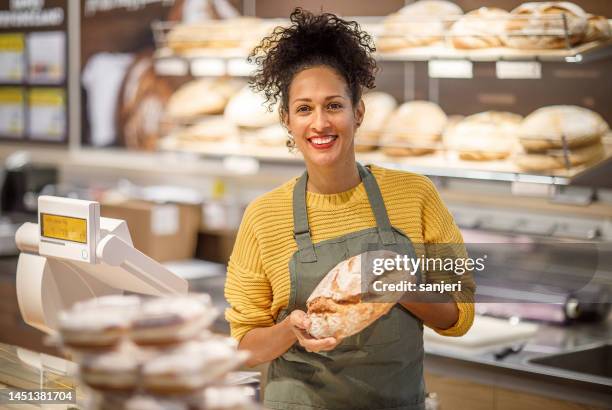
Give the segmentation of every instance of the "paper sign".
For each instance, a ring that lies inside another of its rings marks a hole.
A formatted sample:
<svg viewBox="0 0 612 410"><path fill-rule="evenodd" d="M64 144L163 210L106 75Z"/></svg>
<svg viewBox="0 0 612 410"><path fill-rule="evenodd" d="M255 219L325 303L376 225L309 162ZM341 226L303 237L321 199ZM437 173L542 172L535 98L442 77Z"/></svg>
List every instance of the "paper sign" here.
<svg viewBox="0 0 612 410"><path fill-rule="evenodd" d="M509 61L498 61L496 64L496 74L498 79L542 79L542 74L541 63L537 62Z"/></svg>
<svg viewBox="0 0 612 410"><path fill-rule="evenodd" d="M193 76L222 76L226 74L225 61L222 59L198 58L191 61L191 71Z"/></svg>
<svg viewBox="0 0 612 410"><path fill-rule="evenodd" d="M0 87L0 137L20 138L24 138L25 120L24 89L15 87Z"/></svg>
<svg viewBox="0 0 612 410"><path fill-rule="evenodd" d="M66 113L65 90L56 88L34 88L30 90L28 99L29 109L29 135L33 139L52 141L62 141L66 135Z"/></svg>
<svg viewBox="0 0 612 410"><path fill-rule="evenodd" d="M151 230L154 234L159 236L172 235L176 234L179 229L179 208L175 205L159 205L152 208L151 217Z"/></svg>
<svg viewBox="0 0 612 410"><path fill-rule="evenodd" d="M56 32L37 32L29 34L27 38L27 45L29 82L40 84L58 84L63 82L65 78L66 46L66 38L64 32L54 31Z"/></svg>
<svg viewBox="0 0 612 410"><path fill-rule="evenodd" d="M428 64L429 78L455 78L459 79L464 78L470 79L473 78L473 66L472 62L465 60L431 60Z"/></svg>
<svg viewBox="0 0 612 410"><path fill-rule="evenodd" d="M11 83L18 83L23 82L25 70L25 57L24 53L25 45L25 36L21 33L13 33L9 34L0 34L0 82Z"/></svg>

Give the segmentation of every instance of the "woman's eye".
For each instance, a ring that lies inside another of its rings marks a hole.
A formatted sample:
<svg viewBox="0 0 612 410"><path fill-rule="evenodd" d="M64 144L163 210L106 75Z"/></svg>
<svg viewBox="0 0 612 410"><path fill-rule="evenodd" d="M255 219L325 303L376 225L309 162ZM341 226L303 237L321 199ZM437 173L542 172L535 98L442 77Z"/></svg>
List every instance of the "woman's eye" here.
<svg viewBox="0 0 612 410"><path fill-rule="evenodd" d="M330 103L328 106L329 109L333 110L337 110L342 108L342 105L339 103Z"/></svg>
<svg viewBox="0 0 612 410"><path fill-rule="evenodd" d="M306 112L310 110L311 109L307 106L301 106L297 108L296 112Z"/></svg>

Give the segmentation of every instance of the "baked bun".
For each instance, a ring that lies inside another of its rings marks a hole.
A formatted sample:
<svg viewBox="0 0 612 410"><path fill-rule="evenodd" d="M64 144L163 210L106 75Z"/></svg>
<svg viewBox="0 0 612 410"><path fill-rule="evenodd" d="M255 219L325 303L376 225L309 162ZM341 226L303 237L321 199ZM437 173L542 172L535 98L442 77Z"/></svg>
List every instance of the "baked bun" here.
<svg viewBox="0 0 612 410"><path fill-rule="evenodd" d="M605 157L605 150L603 144L599 141L592 144L575 148L569 149L567 153L567 159L563 150L559 149L536 153L526 153L515 156L515 162L518 167L525 171L538 172L550 171L564 169L596 162Z"/></svg>
<svg viewBox="0 0 612 410"><path fill-rule="evenodd" d="M540 152L550 149L563 148L563 138L565 138L568 147L573 148L592 144L601 140L602 136L608 132L609 128L605 120L597 113L588 109L576 106L566 106L560 105L540 108L526 117L519 128L519 134L520 142L525 150L529 152Z"/></svg>
<svg viewBox="0 0 612 410"><path fill-rule="evenodd" d="M383 27L383 34L377 41L377 48L381 51L390 51L398 49L429 45L442 40L447 29L455 18L463 14L461 8L450 1L434 0L421 0L404 7L384 20Z"/></svg>
<svg viewBox="0 0 612 410"><path fill-rule="evenodd" d="M212 116L203 119L191 126L186 127L179 131L175 132L175 137L183 141L204 142L215 142L224 141L236 136L239 134L239 129L233 124L221 116Z"/></svg>
<svg viewBox="0 0 612 410"><path fill-rule="evenodd" d="M228 103L224 113L225 118L237 126L251 128L265 127L279 122L279 118L278 114L274 108L271 112L265 104L265 98L261 95L253 91L250 86L245 86L235 95L231 99Z"/></svg>
<svg viewBox="0 0 612 410"><path fill-rule="evenodd" d="M454 23L450 31L450 42L455 48L464 49L477 49L484 48L499 47L503 45L501 37L505 31L507 20L510 15L507 11L497 8L491 8L483 7L470 12Z"/></svg>
<svg viewBox="0 0 612 410"><path fill-rule="evenodd" d="M588 24L587 22L588 16L582 8L572 2L529 2L521 5L511 12L511 18L507 21L504 43L509 47L521 49L560 49L568 46L572 46L582 41L586 33ZM566 18L568 38L566 40L563 14Z"/></svg>
<svg viewBox="0 0 612 410"><path fill-rule="evenodd" d="M316 338L334 337L339 340L355 334L364 329L386 313L393 307L394 303L387 303L379 302L375 303L363 302L361 296L361 254L341 262L326 275L307 300L308 316L311 323L309 333Z"/></svg>
<svg viewBox="0 0 612 410"><path fill-rule="evenodd" d="M382 148L385 153L392 156L424 155L435 151L435 145L439 141L447 122L447 116L436 103L425 101L413 101L401 104L390 117L383 131L381 142Z"/></svg>
<svg viewBox="0 0 612 410"><path fill-rule="evenodd" d="M443 137L446 148L458 152L460 158L465 160L482 161L503 159L509 156L517 145L517 133L522 120L520 115L507 112L489 111L469 116L453 126L447 128Z"/></svg>
<svg viewBox="0 0 612 410"><path fill-rule="evenodd" d="M147 361L142 368L142 383L145 390L158 394L176 394L193 392L219 379L229 372L242 365L249 356L249 352L236 350L236 344L233 339L225 338L213 338L201 341L191 341Z"/></svg>
<svg viewBox="0 0 612 410"><path fill-rule="evenodd" d="M176 53L187 53L193 50L202 49L237 48L241 48L243 43L248 40L249 36L257 30L260 20L252 17L240 17L223 20L212 20L195 23L177 25L166 35L166 46Z"/></svg>
<svg viewBox="0 0 612 410"><path fill-rule="evenodd" d="M397 107L397 103L393 96L387 93L374 91L364 95L363 100L365 107L365 114L362 122L355 135L355 147L357 152L369 151L377 147L379 138L382 130L387 120L391 114Z"/></svg>
<svg viewBox="0 0 612 410"><path fill-rule="evenodd" d="M188 82L179 88L171 97L168 102L166 113L169 118L173 120L188 120L198 116L214 114L221 114L224 110L231 96L235 94L244 84L244 82L236 79L220 78L205 78Z"/></svg>
<svg viewBox="0 0 612 410"><path fill-rule="evenodd" d="M203 333L212 324L218 313L212 305L210 297L204 293L200 295L176 296L153 299L144 303L137 314L133 319L130 330L130 339L140 345L151 346L177 343L192 339Z"/></svg>
<svg viewBox="0 0 612 410"><path fill-rule="evenodd" d="M606 40L612 38L612 29L608 20L606 17L593 15L588 15L588 24L587 31L585 35L584 42L588 42L602 40Z"/></svg>

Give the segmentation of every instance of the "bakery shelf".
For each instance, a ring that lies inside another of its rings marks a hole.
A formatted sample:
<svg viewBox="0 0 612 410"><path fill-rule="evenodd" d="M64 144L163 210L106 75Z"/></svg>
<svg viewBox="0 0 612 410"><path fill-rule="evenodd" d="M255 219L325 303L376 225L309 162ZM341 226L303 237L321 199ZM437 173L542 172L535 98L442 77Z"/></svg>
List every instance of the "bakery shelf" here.
<svg viewBox="0 0 612 410"><path fill-rule="evenodd" d="M558 170L545 174L522 172L509 160L489 161L467 161L459 159L454 153L440 152L431 155L410 157L390 157L378 151L361 153L357 154L358 161L376 164L389 168L407 171L433 176L467 179L500 181L507 182L520 182L553 185L587 185L604 186L612 168L612 147L607 147L606 159L592 165L574 167L569 170ZM273 163L302 166L302 160L299 154L290 154L285 147L269 147L252 144L244 144L237 140L226 142L202 142L182 141L168 136L160 144L160 150L174 152L187 152L200 155L206 158L253 158L262 163Z"/></svg>

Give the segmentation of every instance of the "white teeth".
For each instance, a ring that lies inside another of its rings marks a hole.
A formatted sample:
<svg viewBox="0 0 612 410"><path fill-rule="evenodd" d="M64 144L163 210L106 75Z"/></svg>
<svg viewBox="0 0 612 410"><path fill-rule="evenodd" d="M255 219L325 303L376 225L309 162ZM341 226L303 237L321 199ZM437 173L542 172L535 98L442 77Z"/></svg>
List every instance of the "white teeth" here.
<svg viewBox="0 0 612 410"><path fill-rule="evenodd" d="M334 140L337 137L331 136L328 136L324 137L315 137L310 139L310 140L313 144L320 145L326 144Z"/></svg>

